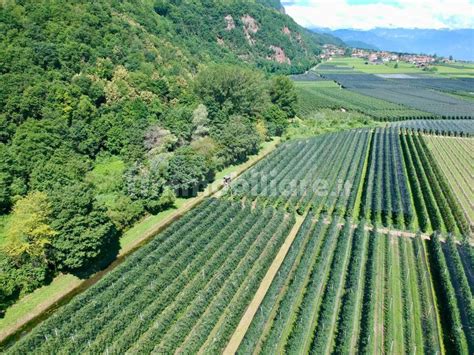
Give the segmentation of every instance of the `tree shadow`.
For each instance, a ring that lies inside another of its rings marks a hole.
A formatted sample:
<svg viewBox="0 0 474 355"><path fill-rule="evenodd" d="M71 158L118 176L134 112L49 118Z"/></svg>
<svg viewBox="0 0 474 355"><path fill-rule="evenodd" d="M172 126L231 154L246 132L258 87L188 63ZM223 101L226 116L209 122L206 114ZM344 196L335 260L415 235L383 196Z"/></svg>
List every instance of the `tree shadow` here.
<svg viewBox="0 0 474 355"><path fill-rule="evenodd" d="M70 270L69 273L81 279L87 279L96 273L105 269L112 263L117 260L119 254L120 248L120 241L119 234L116 232L116 236L112 237L109 242L107 246L103 248L101 253L93 260L83 267L75 270Z"/></svg>

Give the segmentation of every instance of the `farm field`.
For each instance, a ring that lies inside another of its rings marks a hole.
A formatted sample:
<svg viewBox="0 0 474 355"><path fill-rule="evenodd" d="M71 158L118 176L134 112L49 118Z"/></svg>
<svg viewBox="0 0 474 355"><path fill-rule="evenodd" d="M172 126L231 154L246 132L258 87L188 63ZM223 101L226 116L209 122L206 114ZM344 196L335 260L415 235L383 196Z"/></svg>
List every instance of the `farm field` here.
<svg viewBox="0 0 474 355"><path fill-rule="evenodd" d="M422 72L417 73L403 72L393 72L385 69L376 74L364 72L358 68L340 64L349 59L344 58L343 62L333 61L317 66L314 70L324 78L338 83L343 87L356 93L400 105L406 108L430 113L433 118L472 118L474 110L474 103L454 94L472 92L473 78L455 78L422 74ZM380 68L387 67L381 64Z"/></svg>
<svg viewBox="0 0 474 355"><path fill-rule="evenodd" d="M474 276L472 260L474 250L464 237L466 217L449 185L450 181L436 155L432 140L467 141L458 149L461 154L471 143L470 138L433 137L392 128L356 130L285 142L231 184L220 198L208 198L150 241L97 283L73 299L7 349L5 354L38 353L221 353L237 331L242 318L295 223L295 213L303 221L272 279L237 348L238 354L311 353L415 353L472 353L474 342L470 329L473 319L472 288Z"/></svg>
<svg viewBox="0 0 474 355"><path fill-rule="evenodd" d="M259 283L294 223L292 216L272 208L260 208L222 200L208 199L161 234L100 281L60 310L8 350L11 354L28 352L49 353L57 351L72 353L93 352L173 352L179 349L184 352L195 352L200 349L211 352L216 352L223 348L233 331Z"/></svg>
<svg viewBox="0 0 474 355"><path fill-rule="evenodd" d="M396 122L393 123L389 126L394 127L403 128L427 134L451 136L451 135L464 137L465 136L474 136L474 120L465 120L461 119L457 120L452 120L448 119L440 120L432 119L434 120L411 120Z"/></svg>
<svg viewBox="0 0 474 355"><path fill-rule="evenodd" d="M474 4L474 0L447 1L185 0L140 0L64 1L4 0L1 6L0 93L0 355L474 355Z"/></svg>
<svg viewBox="0 0 474 355"><path fill-rule="evenodd" d="M424 136L423 139L425 140L430 151L446 177L456 197L460 202L463 211L471 226L471 231L474 231L474 177L473 173L474 167L474 144L473 139L432 136Z"/></svg>
<svg viewBox="0 0 474 355"><path fill-rule="evenodd" d="M416 211L411 198L409 182L405 172L404 159L398 131L389 129L378 129L374 132L372 146L367 164L367 170L363 184L363 189L360 201L359 218L368 220L376 225L393 226L398 229L413 229L416 222Z"/></svg>
<svg viewBox="0 0 474 355"><path fill-rule="evenodd" d="M426 232L436 231L454 233L458 235L469 235L469 225L458 201L453 194L442 172L437 165L426 146L421 135L417 134L404 134L395 129L380 129L374 132L372 148L369 158L367 171L362 194L359 217L369 220L375 225L393 226L398 229L419 230Z"/></svg>
<svg viewBox="0 0 474 355"><path fill-rule="evenodd" d="M298 115L305 118L312 118L322 109L333 109L337 110L342 109L363 113L378 120L387 121L419 118L431 118L433 114L416 110L386 101L357 93L353 91L340 88L337 84L332 81L312 81L308 82L296 82L296 86L298 94Z"/></svg>
<svg viewBox="0 0 474 355"><path fill-rule="evenodd" d="M444 118L473 118L474 104L465 100L456 98L446 94L428 89L420 89L407 87L395 88L388 87L386 88L370 88L352 89L359 93L395 103L404 105L415 109L429 112L436 116L440 116Z"/></svg>
<svg viewBox="0 0 474 355"><path fill-rule="evenodd" d="M466 272L458 262L451 277L441 282L439 291L430 276L430 261L428 257L428 248L438 249L440 242L425 242L420 238L402 238L366 230L362 223L354 229L348 222L337 218L328 223L326 214L319 217L308 215L280 272L272 284L238 350L238 354L313 353L411 353L420 351L426 353L442 353L447 350L468 351L466 338L469 333L447 334L442 333L461 320L459 305L455 299L449 311L454 315L448 322L443 322L435 301L437 296L445 297L444 291L451 288L457 277L465 281ZM460 261L459 254L451 243L448 252L454 260ZM442 252L433 257L433 262L442 263L447 259ZM452 341L454 335L460 342ZM469 300L467 292L465 301Z"/></svg>
<svg viewBox="0 0 474 355"><path fill-rule="evenodd" d="M337 69L344 68L348 68L370 74L417 74L425 76L431 76L435 77L439 75L441 77L445 76L452 77L472 77L474 74L474 65L470 64L440 64L434 66L435 70L433 73L426 73L421 69L412 64L404 62L398 62L398 68L395 68L395 63L387 63L379 65L373 64L364 64L367 62L363 59L357 58L335 58L331 61L322 65L327 64L331 66L336 66Z"/></svg>
<svg viewBox="0 0 474 355"><path fill-rule="evenodd" d="M342 215L351 213L354 207L357 191L360 183L369 146L371 134L369 130L358 130L324 135L314 138L303 140L291 141L282 145L266 159L257 164L254 168L243 174L241 178L233 184L230 193L233 199L247 198L254 199L261 203L277 206L283 206L290 209L295 208L301 213L311 208L316 211L322 210L330 212L336 210Z"/></svg>
<svg viewBox="0 0 474 355"><path fill-rule="evenodd" d="M404 230L429 232L436 231L453 233L460 236L469 234L469 224L443 173L436 164L420 134L406 134L395 128L379 128L374 131L366 130L359 130L325 135L311 139L292 141L284 144L266 159L247 172L232 185L231 195L236 199L245 197L263 203L290 209L295 208L302 213L310 208L316 211L324 211L346 217L351 216L358 220L364 219L376 226L384 226Z"/></svg>

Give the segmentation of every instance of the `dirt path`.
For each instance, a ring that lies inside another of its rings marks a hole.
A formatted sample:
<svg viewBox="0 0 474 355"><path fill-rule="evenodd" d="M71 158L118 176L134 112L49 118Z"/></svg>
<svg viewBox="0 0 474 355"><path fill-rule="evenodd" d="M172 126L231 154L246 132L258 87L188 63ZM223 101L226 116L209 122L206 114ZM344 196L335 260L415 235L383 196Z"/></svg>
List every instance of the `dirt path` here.
<svg viewBox="0 0 474 355"><path fill-rule="evenodd" d="M236 329L223 353L226 354L235 354L249 327L254 317L270 286L280 267L298 232L306 216L297 216L295 224L283 244L261 283L253 299L240 321Z"/></svg>

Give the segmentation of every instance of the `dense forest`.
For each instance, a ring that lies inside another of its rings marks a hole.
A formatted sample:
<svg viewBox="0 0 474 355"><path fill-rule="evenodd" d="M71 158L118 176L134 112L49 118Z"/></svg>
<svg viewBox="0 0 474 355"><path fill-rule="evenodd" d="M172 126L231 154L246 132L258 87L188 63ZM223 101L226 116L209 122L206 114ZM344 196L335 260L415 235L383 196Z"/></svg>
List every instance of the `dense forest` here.
<svg viewBox="0 0 474 355"><path fill-rule="evenodd" d="M321 42L338 40L308 33L279 11L278 1L157 0L122 1L6 0L0 8L0 218L0 311L23 295L46 283L58 272L82 273L99 260L112 260L118 250L118 241L122 232L147 213L156 213L173 205L177 196L191 196L213 179L215 172L231 164L240 162L258 151L261 142L283 133L289 121L295 114L296 95L291 81L281 74L303 71L313 65Z"/></svg>

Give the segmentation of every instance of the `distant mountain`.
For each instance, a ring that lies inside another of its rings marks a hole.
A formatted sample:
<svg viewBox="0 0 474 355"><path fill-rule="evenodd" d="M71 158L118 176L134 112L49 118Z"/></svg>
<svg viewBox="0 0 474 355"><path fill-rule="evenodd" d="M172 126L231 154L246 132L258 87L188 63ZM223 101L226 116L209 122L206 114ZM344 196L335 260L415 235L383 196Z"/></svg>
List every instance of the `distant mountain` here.
<svg viewBox="0 0 474 355"><path fill-rule="evenodd" d="M326 32L340 38L348 44L355 41L362 42L376 47L382 50L387 50L401 52L436 54L447 57L451 55L456 59L463 60L474 60L474 29L464 29L456 30L442 29L438 30L434 29L398 29L377 28L370 30L363 30L343 29L332 31L317 30L317 32Z"/></svg>
<svg viewBox="0 0 474 355"><path fill-rule="evenodd" d="M375 46L362 41L354 40L349 40L345 42L346 45L350 47L355 48L371 50L380 50L379 48Z"/></svg>

